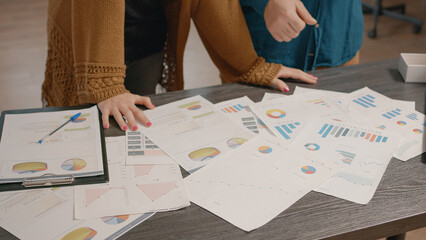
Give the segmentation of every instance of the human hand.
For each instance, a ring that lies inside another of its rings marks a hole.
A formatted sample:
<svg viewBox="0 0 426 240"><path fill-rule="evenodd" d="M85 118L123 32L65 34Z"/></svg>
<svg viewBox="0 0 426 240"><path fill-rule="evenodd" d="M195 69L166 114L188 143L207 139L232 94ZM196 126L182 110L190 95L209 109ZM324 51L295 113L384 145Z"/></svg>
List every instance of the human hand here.
<svg viewBox="0 0 426 240"><path fill-rule="evenodd" d="M301 81L307 83L314 84L316 83L318 78L311 74L306 73L299 69L291 68L283 66L281 66L281 68L279 72L276 77L272 80L271 85L281 90L281 91L288 92L289 88L285 82L278 78L288 78L297 79Z"/></svg>
<svg viewBox="0 0 426 240"><path fill-rule="evenodd" d="M125 131L129 128L123 118L123 115L127 120L127 122L130 128L135 131L137 128L136 120L138 120L144 125L148 127L152 125L152 124L142 111L135 104L144 105L150 109L155 107L151 102L150 97L144 97L137 95L129 93L124 93L107 99L97 104L102 113L102 120L104 128L109 128L109 115L113 116L120 128Z"/></svg>
<svg viewBox="0 0 426 240"><path fill-rule="evenodd" d="M317 20L313 18L300 0L269 0L264 12L264 17L266 25L268 30L275 40L282 42L282 41L289 42L293 39L297 37L301 31L305 28L306 24L313 25L317 24Z"/></svg>

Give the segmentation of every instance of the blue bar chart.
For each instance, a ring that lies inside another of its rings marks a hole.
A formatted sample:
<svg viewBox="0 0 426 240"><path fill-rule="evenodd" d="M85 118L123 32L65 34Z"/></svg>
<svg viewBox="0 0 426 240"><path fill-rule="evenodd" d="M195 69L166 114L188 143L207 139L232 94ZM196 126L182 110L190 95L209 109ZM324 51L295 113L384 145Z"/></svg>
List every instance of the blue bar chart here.
<svg viewBox="0 0 426 240"><path fill-rule="evenodd" d="M382 116L388 119L391 119L400 115L401 115L401 110L397 108L398 109L391 110L387 112L382 114Z"/></svg>
<svg viewBox="0 0 426 240"><path fill-rule="evenodd" d="M293 122L295 123L280 124L282 125L275 126L275 128L281 135L282 136L287 140L291 139L290 134L292 134L295 128L296 129L299 125L300 127L300 123L298 122Z"/></svg>
<svg viewBox="0 0 426 240"><path fill-rule="evenodd" d="M318 133L323 138L331 137L340 138L346 137L349 138L357 138L366 140L372 142L381 143L379 142L385 143L387 140L389 138L378 134L360 130L349 127L333 125L334 124L329 124L325 123L321 128Z"/></svg>
<svg viewBox="0 0 426 240"><path fill-rule="evenodd" d="M406 117L412 120L418 120L417 115L416 113L412 113L407 115L406 116Z"/></svg>
<svg viewBox="0 0 426 240"><path fill-rule="evenodd" d="M361 106L365 108L374 108L377 106L373 104L376 102L375 101L375 97L371 96L370 94L366 94L366 95L353 100L353 102L354 102Z"/></svg>

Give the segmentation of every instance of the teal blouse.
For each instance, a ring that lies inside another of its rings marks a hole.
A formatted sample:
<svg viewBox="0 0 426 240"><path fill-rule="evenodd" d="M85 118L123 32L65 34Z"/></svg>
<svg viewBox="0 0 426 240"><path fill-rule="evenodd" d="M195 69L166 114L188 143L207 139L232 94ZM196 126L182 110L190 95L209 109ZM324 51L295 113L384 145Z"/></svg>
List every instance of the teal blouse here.
<svg viewBox="0 0 426 240"><path fill-rule="evenodd" d="M240 0L242 8L250 33L255 49L258 55L264 57L267 61L282 64L288 67L298 68L307 71L314 70L320 66L332 67L341 65L352 59L361 47L363 36L363 24L362 5L361 0L302 0L305 6L310 13L319 23L319 28L307 25L297 38L288 42L279 42L274 39L269 32L266 27L263 14L265 8L269 0Z"/></svg>

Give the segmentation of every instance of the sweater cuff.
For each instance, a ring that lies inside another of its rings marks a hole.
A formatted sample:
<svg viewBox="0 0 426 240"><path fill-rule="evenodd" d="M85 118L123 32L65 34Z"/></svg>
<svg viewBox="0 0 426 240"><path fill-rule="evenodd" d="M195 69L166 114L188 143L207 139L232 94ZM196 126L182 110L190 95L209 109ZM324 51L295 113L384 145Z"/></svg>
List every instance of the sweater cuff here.
<svg viewBox="0 0 426 240"><path fill-rule="evenodd" d="M75 64L75 76L77 83L77 91L78 103L81 104L93 103L95 104L114 96L130 92L125 88L124 83L125 71L126 67L122 65L100 64L94 63Z"/></svg>
<svg viewBox="0 0 426 240"><path fill-rule="evenodd" d="M258 59L252 67L247 73L240 77L240 81L246 83L258 85L264 85L268 86L271 85L272 80L277 76L281 68L281 65L279 64L265 62L265 58L259 57Z"/></svg>

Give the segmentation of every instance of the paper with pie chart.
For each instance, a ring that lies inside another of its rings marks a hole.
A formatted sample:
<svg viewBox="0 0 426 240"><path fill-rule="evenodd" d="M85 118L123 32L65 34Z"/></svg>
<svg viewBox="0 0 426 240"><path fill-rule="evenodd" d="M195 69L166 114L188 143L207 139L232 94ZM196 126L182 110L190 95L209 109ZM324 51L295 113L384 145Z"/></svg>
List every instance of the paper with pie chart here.
<svg viewBox="0 0 426 240"><path fill-rule="evenodd" d="M229 146L229 140L238 138L247 140L253 137L255 134L226 116L227 115L201 96L196 96L163 105L151 110L143 111L152 123L152 126L146 127L139 125L139 130L172 158L176 162L189 172L195 171L213 161L218 157L233 149L236 145Z"/></svg>
<svg viewBox="0 0 426 240"><path fill-rule="evenodd" d="M426 128L426 120L425 115L415 110L412 102L394 100L387 97L368 88L363 88L348 95L345 100L351 105L353 115L362 115L364 120L365 121L380 129L384 129L401 134L403 138L393 156L403 161L406 161L426 151L426 143L424 135Z"/></svg>
<svg viewBox="0 0 426 240"><path fill-rule="evenodd" d="M311 111L300 103L299 99L292 96L277 98L272 100L260 102L250 106L253 111L266 125L273 133L277 137L288 143L291 143L304 126L308 120L316 116L319 112L315 111Z"/></svg>
<svg viewBox="0 0 426 240"><path fill-rule="evenodd" d="M75 186L75 217L78 219L85 219L126 214L131 214L174 210L188 206L189 204L187 193L184 186L179 166L175 164L161 165L141 165L129 166L109 165L110 177L110 182L105 184Z"/></svg>
<svg viewBox="0 0 426 240"><path fill-rule="evenodd" d="M28 177L38 177L46 173L57 174L71 174L75 176L92 176L104 174L99 123L98 111L96 106L84 109L52 112L46 112L19 114L6 114L2 132L0 148L0 183L15 182L19 182ZM82 113L75 121L68 124L53 135L41 144L37 141L47 134L51 132L78 112Z"/></svg>
<svg viewBox="0 0 426 240"><path fill-rule="evenodd" d="M25 240L51 240L62 239L66 240L85 239L115 239L145 220L155 213L151 213L132 215L121 215L82 220L74 219L74 208L73 187L62 187L60 188L29 190L24 191L6 192L0 194L0 226L20 239Z"/></svg>
<svg viewBox="0 0 426 240"><path fill-rule="evenodd" d="M333 175L338 169L337 165L316 159L309 159L293 151L287 150L281 142L275 138L258 135L232 151L187 177L184 180L192 202L219 216L234 225L246 231L251 231L267 223L310 191Z"/></svg>
<svg viewBox="0 0 426 240"><path fill-rule="evenodd" d="M361 204L367 204L371 199L392 157L393 152L401 139L401 136L389 131L379 129L367 126L345 119L331 119L323 118L321 119L316 119L308 124L308 126L301 131L293 143L291 148L300 149L304 149L304 154L312 158L321 157L340 165L341 169L330 179L315 189L317 191Z"/></svg>

